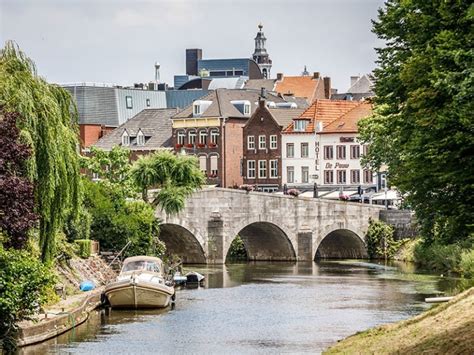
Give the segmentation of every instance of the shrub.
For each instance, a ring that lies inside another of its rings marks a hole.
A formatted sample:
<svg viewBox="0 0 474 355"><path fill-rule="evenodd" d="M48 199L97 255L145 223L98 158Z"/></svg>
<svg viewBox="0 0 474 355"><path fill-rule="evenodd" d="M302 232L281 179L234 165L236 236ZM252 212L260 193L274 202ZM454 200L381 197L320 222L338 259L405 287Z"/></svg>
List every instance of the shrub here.
<svg viewBox="0 0 474 355"><path fill-rule="evenodd" d="M459 273L460 271L459 267L461 259L462 248L457 244L452 244L444 245L438 242L435 242L430 244L426 243L419 243L415 248L415 259L416 263L425 268L442 272L454 272Z"/></svg>
<svg viewBox="0 0 474 355"><path fill-rule="evenodd" d="M369 223L369 227L365 237L367 247L367 251L370 258L392 258L404 242L405 241L395 241L393 237L394 231L393 227L381 221L377 221L370 219Z"/></svg>
<svg viewBox="0 0 474 355"><path fill-rule="evenodd" d="M87 239L80 239L75 241L79 249L78 251L78 255L82 258L86 258L90 257L91 253L91 240Z"/></svg>
<svg viewBox="0 0 474 355"><path fill-rule="evenodd" d="M45 304L52 292L55 279L54 275L49 268L41 263L39 259L33 257L24 251L19 251L11 249L7 250L0 246L0 339L3 339L3 347L8 353L14 350L16 344L15 340L17 329L17 323L32 316L38 308Z"/></svg>
<svg viewBox="0 0 474 355"><path fill-rule="evenodd" d="M463 276L467 278L473 278L474 280L474 249L470 249L472 250L467 250L462 252L461 255L460 266L459 264L460 271L462 275Z"/></svg>
<svg viewBox="0 0 474 355"><path fill-rule="evenodd" d="M241 237L237 236L232 242L228 253L228 258L232 260L246 260L248 259L247 254L244 243Z"/></svg>

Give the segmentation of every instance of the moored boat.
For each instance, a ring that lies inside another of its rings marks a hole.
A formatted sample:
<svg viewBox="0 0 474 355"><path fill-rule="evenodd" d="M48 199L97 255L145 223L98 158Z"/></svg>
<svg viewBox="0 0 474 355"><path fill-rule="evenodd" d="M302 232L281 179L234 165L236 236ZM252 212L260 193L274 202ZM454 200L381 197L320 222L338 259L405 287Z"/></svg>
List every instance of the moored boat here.
<svg viewBox="0 0 474 355"><path fill-rule="evenodd" d="M160 258L145 256L136 256L125 259L121 272L115 281L107 285L105 290L105 294L112 308L162 308L168 306L175 291L171 283L166 281L163 270L163 264Z"/></svg>

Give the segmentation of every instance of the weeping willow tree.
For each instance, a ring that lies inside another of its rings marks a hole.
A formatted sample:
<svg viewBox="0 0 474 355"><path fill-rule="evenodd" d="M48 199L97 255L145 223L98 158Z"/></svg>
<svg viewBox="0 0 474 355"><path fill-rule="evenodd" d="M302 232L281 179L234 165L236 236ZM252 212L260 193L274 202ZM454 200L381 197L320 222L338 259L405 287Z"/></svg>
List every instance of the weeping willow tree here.
<svg viewBox="0 0 474 355"><path fill-rule="evenodd" d="M33 152L32 157L28 163L28 175L35 187L35 200L36 210L39 217L39 244L43 262L48 262L52 259L55 249L55 239L58 229L62 227L66 213L76 214L78 210L80 189L77 112L70 96L65 90L56 85L47 83L44 79L38 76L34 63L12 42L7 42L4 48L0 50L0 107L9 112L17 112L25 118L17 123L21 132L21 140L30 146Z"/></svg>

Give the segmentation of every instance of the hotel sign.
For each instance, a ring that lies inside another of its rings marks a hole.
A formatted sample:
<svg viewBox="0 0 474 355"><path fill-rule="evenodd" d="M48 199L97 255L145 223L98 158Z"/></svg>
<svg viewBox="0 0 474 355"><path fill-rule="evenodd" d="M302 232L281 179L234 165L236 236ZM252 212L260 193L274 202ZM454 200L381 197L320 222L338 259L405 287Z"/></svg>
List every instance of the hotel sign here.
<svg viewBox="0 0 474 355"><path fill-rule="evenodd" d="M343 143L349 142L353 142L355 141L355 137L340 137L340 142Z"/></svg>

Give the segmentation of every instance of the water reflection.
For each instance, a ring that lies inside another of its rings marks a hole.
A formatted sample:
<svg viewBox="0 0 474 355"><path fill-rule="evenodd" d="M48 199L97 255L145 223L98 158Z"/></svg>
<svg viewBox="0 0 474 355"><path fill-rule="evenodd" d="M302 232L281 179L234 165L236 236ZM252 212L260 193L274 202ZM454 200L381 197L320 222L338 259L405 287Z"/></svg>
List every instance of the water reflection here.
<svg viewBox="0 0 474 355"><path fill-rule="evenodd" d="M274 263L257 262L214 266L191 266L187 269L198 271L206 276L204 285L196 289L178 289L176 308L172 310L128 311L103 310L93 314L87 322L75 330L43 344L23 349L24 354L59 353L178 353L183 352L190 353L307 352L318 352L337 340L354 333L379 324L400 320L420 312L429 306L423 302L425 297L445 291L456 285L456 280L415 273L408 265L392 263L388 264L347 260L337 261L288 263L284 262Z"/></svg>

